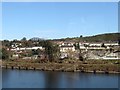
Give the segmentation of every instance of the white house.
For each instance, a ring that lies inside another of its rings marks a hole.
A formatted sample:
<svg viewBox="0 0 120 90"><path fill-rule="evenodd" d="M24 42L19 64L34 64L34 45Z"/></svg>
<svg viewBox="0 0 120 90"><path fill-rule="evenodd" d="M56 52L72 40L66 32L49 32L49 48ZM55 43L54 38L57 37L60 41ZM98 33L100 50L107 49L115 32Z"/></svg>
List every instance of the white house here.
<svg viewBox="0 0 120 90"><path fill-rule="evenodd" d="M120 53L120 52L113 52L109 54L104 56L104 57L101 58L103 59L107 59L105 60L109 59L107 60L112 59L120 59L120 55L119 57Z"/></svg>
<svg viewBox="0 0 120 90"><path fill-rule="evenodd" d="M73 43L69 42L64 42L59 45L60 49L60 52L64 52L73 51L74 52L75 51L75 47L74 47Z"/></svg>
<svg viewBox="0 0 120 90"><path fill-rule="evenodd" d="M79 43L80 47L80 49L85 50L99 50L110 49L111 46L118 46L120 44L116 43L105 43L103 44L107 47L102 47L102 43Z"/></svg>
<svg viewBox="0 0 120 90"><path fill-rule="evenodd" d="M120 44L116 43L106 43L103 45L108 46L118 46Z"/></svg>
<svg viewBox="0 0 120 90"><path fill-rule="evenodd" d="M74 52L75 51L75 47L72 45L65 45L60 47L60 52L64 52L73 51Z"/></svg>
<svg viewBox="0 0 120 90"><path fill-rule="evenodd" d="M27 47L21 48L12 48L11 51L15 51L28 50L37 50L38 49L43 50L45 49L41 46L37 47L29 47L25 48Z"/></svg>

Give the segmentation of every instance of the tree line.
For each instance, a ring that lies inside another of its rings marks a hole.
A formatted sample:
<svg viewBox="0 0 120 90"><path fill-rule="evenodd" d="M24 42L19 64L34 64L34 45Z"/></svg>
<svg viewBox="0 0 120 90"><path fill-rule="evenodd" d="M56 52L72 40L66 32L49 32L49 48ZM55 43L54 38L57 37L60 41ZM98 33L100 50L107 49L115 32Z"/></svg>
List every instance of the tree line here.
<svg viewBox="0 0 120 90"><path fill-rule="evenodd" d="M43 50L42 52L40 49L28 51L28 56L37 55L40 53L44 53L45 57L45 59L51 62L55 60L59 57L59 46L48 40L37 40L39 41L28 40L25 38L24 38L20 40L12 40L14 41L4 40L2 42L2 48L0 50L0 58L4 60L10 59L8 58L10 57L12 52L10 50L6 50L9 48L10 49L13 47L10 47L16 43L20 43L22 44L17 46L19 47L28 47L41 46L45 48L44 52Z"/></svg>

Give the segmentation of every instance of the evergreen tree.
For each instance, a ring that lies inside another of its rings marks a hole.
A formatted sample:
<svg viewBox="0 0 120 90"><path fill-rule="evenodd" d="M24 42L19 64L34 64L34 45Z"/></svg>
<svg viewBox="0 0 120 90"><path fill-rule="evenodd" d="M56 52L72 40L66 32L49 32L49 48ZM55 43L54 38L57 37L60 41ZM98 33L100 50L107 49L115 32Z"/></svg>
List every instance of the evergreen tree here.
<svg viewBox="0 0 120 90"><path fill-rule="evenodd" d="M56 60L59 53L59 49L58 46L53 44L52 42L48 41L44 41L44 45L43 45L45 48L45 52L47 59L51 62L55 60L55 58Z"/></svg>
<svg viewBox="0 0 120 90"><path fill-rule="evenodd" d="M8 59L9 59L9 52L5 49L7 48L2 48L2 58L3 60Z"/></svg>

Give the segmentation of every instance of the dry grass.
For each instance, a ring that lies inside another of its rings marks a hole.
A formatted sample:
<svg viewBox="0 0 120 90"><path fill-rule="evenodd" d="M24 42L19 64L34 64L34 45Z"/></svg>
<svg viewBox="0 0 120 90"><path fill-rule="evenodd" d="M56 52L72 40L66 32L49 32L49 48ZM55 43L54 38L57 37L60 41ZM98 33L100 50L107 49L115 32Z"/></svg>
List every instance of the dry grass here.
<svg viewBox="0 0 120 90"><path fill-rule="evenodd" d="M7 60L9 61L3 61L3 65L6 66L4 65L19 67L17 66L28 67L33 67L42 69L47 70L59 70L57 69L62 70L66 70L64 71L70 70L68 71L80 70L84 69L86 71L94 71L92 70L101 71L107 71L105 70L109 71L113 71L120 72L119 67L120 69L120 64L115 64L116 61L110 61L106 60L108 61L104 60L106 61L96 60L82 61L84 62L76 60L70 60L72 61L68 60L62 61L61 63L57 62L51 62L43 63L39 63L35 60L19 60L13 61Z"/></svg>

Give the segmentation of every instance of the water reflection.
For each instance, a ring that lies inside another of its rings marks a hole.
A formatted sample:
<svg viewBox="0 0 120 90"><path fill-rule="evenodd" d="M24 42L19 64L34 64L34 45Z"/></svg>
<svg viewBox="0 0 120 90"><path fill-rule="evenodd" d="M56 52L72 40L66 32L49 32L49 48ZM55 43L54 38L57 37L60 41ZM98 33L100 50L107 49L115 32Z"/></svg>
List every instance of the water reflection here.
<svg viewBox="0 0 120 90"><path fill-rule="evenodd" d="M65 72L49 72L37 71L27 70L29 71L23 70L3 70L3 88L114 88L118 87L118 75L110 74L111 75L107 74L97 74L85 73L81 73Z"/></svg>
<svg viewBox="0 0 120 90"><path fill-rule="evenodd" d="M59 87L59 81L60 83L59 78L60 77L58 73L50 72L46 72L45 77L45 87L48 88L55 88Z"/></svg>

